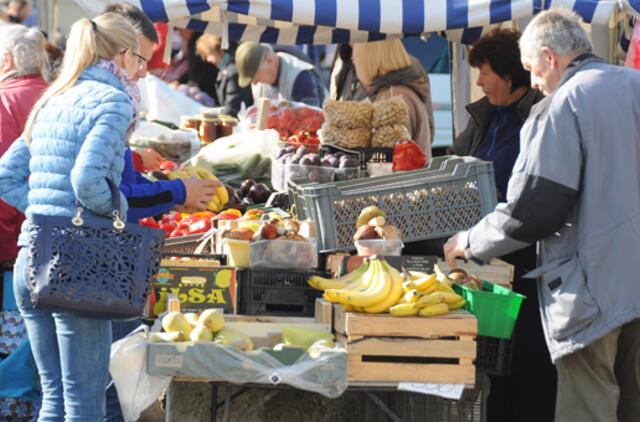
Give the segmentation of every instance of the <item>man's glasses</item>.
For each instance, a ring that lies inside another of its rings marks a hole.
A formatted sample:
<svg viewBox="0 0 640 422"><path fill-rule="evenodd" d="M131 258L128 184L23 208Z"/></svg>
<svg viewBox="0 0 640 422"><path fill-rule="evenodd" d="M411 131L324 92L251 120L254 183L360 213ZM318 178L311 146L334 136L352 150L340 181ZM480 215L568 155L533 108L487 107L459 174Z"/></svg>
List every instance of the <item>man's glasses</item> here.
<svg viewBox="0 0 640 422"><path fill-rule="evenodd" d="M146 59L142 56L139 54L132 51L132 52L139 60L139 68L142 69L147 63L147 59Z"/></svg>

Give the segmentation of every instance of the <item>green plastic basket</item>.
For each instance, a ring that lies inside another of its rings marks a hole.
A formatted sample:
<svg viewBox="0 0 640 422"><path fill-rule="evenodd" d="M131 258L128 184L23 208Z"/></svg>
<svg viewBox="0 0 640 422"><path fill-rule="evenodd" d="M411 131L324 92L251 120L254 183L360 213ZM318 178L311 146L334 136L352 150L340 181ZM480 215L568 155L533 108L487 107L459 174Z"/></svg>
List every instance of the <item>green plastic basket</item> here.
<svg viewBox="0 0 640 422"><path fill-rule="evenodd" d="M456 292L464 297L466 301L465 309L475 315L478 321L478 335L508 339L512 336L514 326L517 319L521 304L525 296L514 292L501 286L483 280L483 290L474 290L458 284L454 283L453 287Z"/></svg>

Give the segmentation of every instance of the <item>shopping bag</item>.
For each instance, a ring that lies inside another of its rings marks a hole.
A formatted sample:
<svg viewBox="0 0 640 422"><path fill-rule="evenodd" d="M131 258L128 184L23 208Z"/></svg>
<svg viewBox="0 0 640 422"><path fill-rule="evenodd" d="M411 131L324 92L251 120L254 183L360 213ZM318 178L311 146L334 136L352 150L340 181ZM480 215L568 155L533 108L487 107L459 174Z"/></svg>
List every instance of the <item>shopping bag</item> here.
<svg viewBox="0 0 640 422"><path fill-rule="evenodd" d="M138 330L111 345L110 372L116 389L122 412L125 421L136 421L142 412L151 405L170 384L172 376L147 375L147 347L149 330L147 326L141 326Z"/></svg>

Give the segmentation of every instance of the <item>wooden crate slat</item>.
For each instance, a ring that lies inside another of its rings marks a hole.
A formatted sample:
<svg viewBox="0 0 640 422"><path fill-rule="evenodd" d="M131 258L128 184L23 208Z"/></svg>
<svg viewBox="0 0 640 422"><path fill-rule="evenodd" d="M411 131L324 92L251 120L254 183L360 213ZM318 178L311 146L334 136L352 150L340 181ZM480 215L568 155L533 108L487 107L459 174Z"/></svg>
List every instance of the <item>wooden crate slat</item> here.
<svg viewBox="0 0 640 422"><path fill-rule="evenodd" d="M441 316L428 318L422 317L398 317L388 314L363 314L345 311L338 304L334 308L334 331L351 336L357 335L368 336L409 337L415 337L430 338L448 336L459 336L468 335L475 336L477 332L477 321L473 315L463 310L457 310Z"/></svg>
<svg viewBox="0 0 640 422"><path fill-rule="evenodd" d="M471 365L422 364L395 363L379 362L363 362L361 355L348 355L348 370L347 377L348 381L368 381L391 382L397 381L412 382L439 383L450 383L471 384L475 384L475 367Z"/></svg>
<svg viewBox="0 0 640 422"><path fill-rule="evenodd" d="M346 349L349 354L360 355L383 356L409 356L432 357L457 358L467 358L472 359L476 357L477 346L475 341L445 340L431 340L411 338L369 337L365 337L359 340L346 339L344 344Z"/></svg>

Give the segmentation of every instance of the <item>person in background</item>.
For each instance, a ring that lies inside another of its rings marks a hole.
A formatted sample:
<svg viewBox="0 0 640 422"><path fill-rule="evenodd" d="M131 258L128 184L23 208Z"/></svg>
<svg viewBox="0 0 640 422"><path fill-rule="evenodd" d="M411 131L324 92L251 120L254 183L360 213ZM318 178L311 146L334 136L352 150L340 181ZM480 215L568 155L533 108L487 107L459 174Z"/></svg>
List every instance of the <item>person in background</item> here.
<svg viewBox="0 0 640 422"><path fill-rule="evenodd" d="M640 131L637 124L640 111L640 75L637 71L609 64L592 54L593 46L579 18L565 9L552 9L537 15L526 27L519 42L523 67L531 72L531 87L539 89L547 96L533 107L520 132L520 153L514 165L507 189L507 198L470 230L457 233L444 246L445 261L453 267L457 256L487 262L490 258L517 250L537 241L539 267L525 276L537 279L542 323L548 348L557 369L558 381L554 422L638 421L640 409L640 292L637 271L637 252L640 248L640 177ZM530 407L538 406L537 397L540 391L529 388L528 393L534 395Z"/></svg>
<svg viewBox="0 0 640 422"><path fill-rule="evenodd" d="M231 40L228 51L221 48L222 41L220 37L210 34L203 34L196 43L196 49L201 58L219 68L217 79L217 101L219 105L223 107L220 114L229 115L236 117L243 101L247 107L253 104L253 97L250 87L240 87L238 83L239 76L234 56L237 44Z"/></svg>
<svg viewBox="0 0 640 422"><path fill-rule="evenodd" d="M182 84L195 84L199 89L207 94L212 98L216 98L216 83L218 71L218 67L212 64L207 62L201 58L196 49L197 41L204 33L187 29L180 29L180 35L186 39L186 47L183 47L183 52L186 48L185 56L188 65L186 73L177 81Z"/></svg>
<svg viewBox="0 0 640 422"><path fill-rule="evenodd" d="M484 36L474 44L469 54L469 63L480 71L476 84L484 91L485 97L465 107L470 115L468 126L454 140L453 153L462 156L470 155L492 162L499 199L504 200L513 165L520 151L520 130L528 116L533 105L545 97L541 92L530 87L530 75L522 66L518 42L519 32L500 28ZM536 422L553 421L557 376L545 343L539 315L538 293L535 284L522 276L536 267L536 253L535 244L499 258L514 266L513 290L526 296L526 300L522 303L513 335L513 357L510 376L491 376L491 390L488 398L487 413L488 420L497 422L528 421ZM534 398L529 394L532 389L538 392Z"/></svg>
<svg viewBox="0 0 640 422"><path fill-rule="evenodd" d="M260 98L264 88L266 98L301 102L313 106L320 107L328 93L324 83L312 64L303 61L289 53L281 52L276 53L271 45L252 42L244 42L236 49L235 60L238 70L240 87L247 87L252 84L253 99Z"/></svg>
<svg viewBox="0 0 640 422"><path fill-rule="evenodd" d="M330 75L330 98L334 100L347 101L361 101L368 97L362 84L357 77L352 59L352 48L349 44L345 43L337 46ZM431 135L430 141L432 144L435 134L435 127L433 109L431 98L430 89L424 96L424 104L426 108L429 119L429 126ZM416 70L430 87L429 76L419 60L414 56L408 53L412 67Z"/></svg>
<svg viewBox="0 0 640 422"><path fill-rule="evenodd" d="M135 170L134 159L131 149L127 146L124 157L125 161L120 189L125 196L129 207L127 215L128 221L136 222L143 218L156 216L169 211L177 206L183 206L185 210L198 211L206 210L206 206L215 192L215 186L220 182L191 179L185 180L163 180L151 182ZM152 45L158 37L153 24L145 13L136 7L125 3L115 3L107 7L105 13L111 12L116 13L126 18L134 27L141 47L139 65L133 79L134 81L146 76L146 66L147 60L152 54ZM106 390L106 411L104 422L124 422L115 386L111 380ZM122 339L141 324L140 318L129 321L112 321L112 342Z"/></svg>
<svg viewBox="0 0 640 422"><path fill-rule="evenodd" d="M133 125L135 86L132 80L139 66L139 46L136 32L126 20L114 14L105 14L92 20L81 19L72 26L60 75L36 102L26 123L24 132L0 159L0 197L24 213L73 217L77 201L81 203L87 212L109 217L111 213L112 196L106 178L119 184L124 163L124 136ZM105 411L104 391L108 381L111 338L111 321L89 318L66 312L53 312L34 308L26 283L27 233L23 230L19 239L20 250L14 269L14 291L18 307L27 327L27 333L42 385L42 404L38 421L68 421L101 422ZM126 212L126 202L123 197L123 207Z"/></svg>
<svg viewBox="0 0 640 422"><path fill-rule="evenodd" d="M27 18L30 14L32 10L32 5L30 0L12 0L8 2L7 10L9 17L9 22L14 23L23 23Z"/></svg>
<svg viewBox="0 0 640 422"><path fill-rule="evenodd" d="M0 26L0 157L5 153L22 132L31 109L37 100L48 85L49 76L48 57L45 48L45 39L39 30L12 24ZM19 250L17 243L21 225L24 220L24 215L15 208L0 199L0 244L4 246L0 247L0 280L4 271L11 271Z"/></svg>
<svg viewBox="0 0 640 422"><path fill-rule="evenodd" d="M157 22L152 24L156 31L158 40L154 43L152 55L147 64L148 72L160 78L164 72L171 66L163 61L168 31L168 25L164 22Z"/></svg>
<svg viewBox="0 0 640 422"><path fill-rule="evenodd" d="M411 64L411 59L400 40L385 40L373 42L353 44L352 56L353 64L357 77L362 84L369 99L376 101L400 95L409 107L409 120L406 126L412 139L425 153L428 164L431 158L431 152L432 128L430 124L428 111L425 103L430 97L430 88L427 82Z"/></svg>

